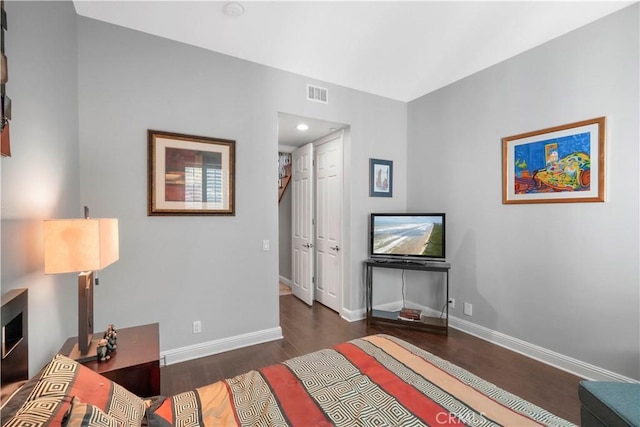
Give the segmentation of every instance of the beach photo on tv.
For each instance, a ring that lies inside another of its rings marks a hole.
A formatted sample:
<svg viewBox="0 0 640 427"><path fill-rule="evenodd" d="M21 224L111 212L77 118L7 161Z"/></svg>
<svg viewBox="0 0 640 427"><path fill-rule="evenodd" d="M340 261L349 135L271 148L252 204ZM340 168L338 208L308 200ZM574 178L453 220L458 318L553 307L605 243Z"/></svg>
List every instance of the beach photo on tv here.
<svg viewBox="0 0 640 427"><path fill-rule="evenodd" d="M443 246L442 242L443 236L442 216L402 216L377 216L374 222L373 253L379 255L396 255L442 257Z"/></svg>

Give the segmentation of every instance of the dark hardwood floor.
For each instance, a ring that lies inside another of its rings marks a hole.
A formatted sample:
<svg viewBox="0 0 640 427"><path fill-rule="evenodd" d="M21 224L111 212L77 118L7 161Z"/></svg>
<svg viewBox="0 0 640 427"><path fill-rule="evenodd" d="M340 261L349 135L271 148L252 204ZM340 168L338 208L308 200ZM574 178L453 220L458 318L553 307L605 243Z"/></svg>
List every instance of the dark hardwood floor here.
<svg viewBox="0 0 640 427"><path fill-rule="evenodd" d="M574 423L579 424L578 377L454 329L450 329L448 337L440 335L390 326L373 325L367 329L365 321L348 322L340 318L338 314L319 304L310 308L291 295L280 296L280 320L284 339L176 364L161 368L161 389L165 396L185 391L258 368L367 335L382 333L396 336L453 363L514 394Z"/></svg>

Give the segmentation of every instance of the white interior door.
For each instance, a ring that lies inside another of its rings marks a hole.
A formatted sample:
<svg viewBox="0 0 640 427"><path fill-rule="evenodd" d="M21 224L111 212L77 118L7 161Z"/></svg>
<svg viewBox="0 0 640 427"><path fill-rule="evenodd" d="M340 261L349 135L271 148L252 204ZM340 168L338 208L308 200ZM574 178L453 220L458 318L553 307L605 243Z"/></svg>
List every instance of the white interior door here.
<svg viewBox="0 0 640 427"><path fill-rule="evenodd" d="M315 297L317 301L336 311L340 313L342 289L342 254L341 250L342 214L342 175L343 131L339 131L315 142L316 202L316 264Z"/></svg>
<svg viewBox="0 0 640 427"><path fill-rule="evenodd" d="M313 159L313 144L310 143L292 152L292 159L292 277L292 293L307 304L312 305L314 298L314 261L313 257L314 253L313 247L314 243L313 216L313 186L314 182Z"/></svg>

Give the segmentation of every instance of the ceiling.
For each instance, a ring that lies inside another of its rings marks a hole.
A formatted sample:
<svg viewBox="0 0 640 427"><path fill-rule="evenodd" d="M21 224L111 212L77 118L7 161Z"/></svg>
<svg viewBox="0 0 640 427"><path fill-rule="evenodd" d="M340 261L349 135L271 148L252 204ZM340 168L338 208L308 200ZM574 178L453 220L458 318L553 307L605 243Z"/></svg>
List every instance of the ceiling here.
<svg viewBox="0 0 640 427"><path fill-rule="evenodd" d="M107 1L77 0L73 2L79 15L134 29L313 78L401 101L408 102L575 29L633 3L629 1L414 1L240 1L244 13L239 17L225 13L226 1Z"/></svg>
<svg viewBox="0 0 640 427"><path fill-rule="evenodd" d="M295 148L319 139L340 129L348 127L344 124L289 114L279 113L278 118L278 137L279 151L290 152ZM303 131L297 129L298 124L304 124L308 126L308 129Z"/></svg>
<svg viewBox="0 0 640 427"><path fill-rule="evenodd" d="M408 102L630 5L633 1L282 1L170 1L162 0L126 1L74 0L74 6L80 15L174 40L312 78L401 101ZM287 150L286 146L302 146L346 125L280 113L278 122L280 148ZM233 16L224 10L229 4L244 9L242 16ZM310 127L306 132L297 131L296 126L303 121Z"/></svg>

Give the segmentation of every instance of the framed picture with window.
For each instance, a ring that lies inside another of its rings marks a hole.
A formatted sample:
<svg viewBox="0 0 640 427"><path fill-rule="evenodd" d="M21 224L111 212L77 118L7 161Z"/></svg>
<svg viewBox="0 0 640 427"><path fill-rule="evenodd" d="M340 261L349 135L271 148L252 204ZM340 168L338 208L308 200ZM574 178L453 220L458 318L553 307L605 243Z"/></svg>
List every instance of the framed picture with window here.
<svg viewBox="0 0 640 427"><path fill-rule="evenodd" d="M223 139L189 135L153 130L148 130L148 215L235 215L235 141Z"/></svg>

